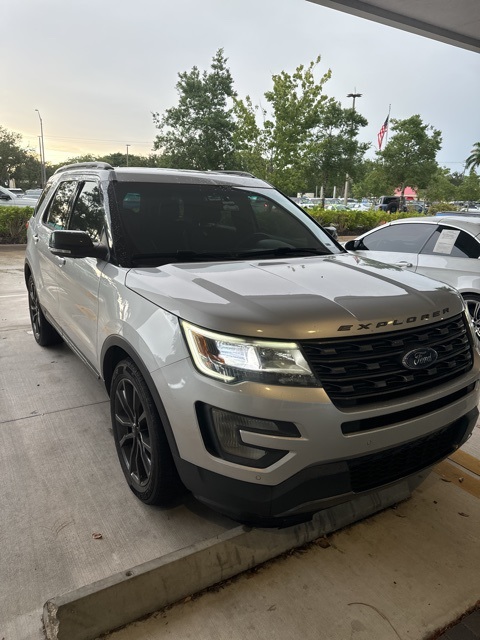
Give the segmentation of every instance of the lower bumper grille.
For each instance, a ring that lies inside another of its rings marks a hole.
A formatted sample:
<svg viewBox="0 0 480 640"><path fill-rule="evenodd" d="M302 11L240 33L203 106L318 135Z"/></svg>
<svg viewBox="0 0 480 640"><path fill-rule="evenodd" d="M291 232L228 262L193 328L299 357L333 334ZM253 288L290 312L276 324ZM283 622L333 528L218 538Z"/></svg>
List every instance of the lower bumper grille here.
<svg viewBox="0 0 480 640"><path fill-rule="evenodd" d="M474 409L450 425L432 434L392 449L356 459L348 462L351 480L352 490L356 493L369 490L395 481L431 466L443 459L457 449L465 436L467 430L478 417L478 410Z"/></svg>

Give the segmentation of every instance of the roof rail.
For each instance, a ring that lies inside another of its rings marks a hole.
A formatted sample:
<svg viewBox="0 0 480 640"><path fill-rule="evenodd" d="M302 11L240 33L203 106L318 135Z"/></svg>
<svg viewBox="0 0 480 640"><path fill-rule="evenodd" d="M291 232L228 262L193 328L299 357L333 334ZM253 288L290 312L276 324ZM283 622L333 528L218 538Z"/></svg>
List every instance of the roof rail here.
<svg viewBox="0 0 480 640"><path fill-rule="evenodd" d="M58 168L55 172L55 174L65 171L73 169L95 169L112 170L115 168L109 164L110 163L93 161L91 162L75 163L62 166Z"/></svg>
<svg viewBox="0 0 480 640"><path fill-rule="evenodd" d="M220 169L216 170L211 170L212 172L219 173L242 176L247 177L255 178L257 177L253 174L249 172L237 170L225 170Z"/></svg>

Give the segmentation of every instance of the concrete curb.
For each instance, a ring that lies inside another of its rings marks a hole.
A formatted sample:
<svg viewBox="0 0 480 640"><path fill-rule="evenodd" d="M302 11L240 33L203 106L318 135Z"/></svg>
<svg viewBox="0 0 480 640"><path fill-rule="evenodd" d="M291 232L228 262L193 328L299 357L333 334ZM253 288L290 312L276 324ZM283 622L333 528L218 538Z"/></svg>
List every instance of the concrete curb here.
<svg viewBox="0 0 480 640"><path fill-rule="evenodd" d="M252 529L239 526L212 539L204 541L96 582L64 595L52 598L44 604L43 620L48 640L93 640L102 634L119 628L211 586L254 567L287 551L296 548L391 506L409 497L412 491L428 474L407 479L376 492L317 513L311 522L280 530Z"/></svg>

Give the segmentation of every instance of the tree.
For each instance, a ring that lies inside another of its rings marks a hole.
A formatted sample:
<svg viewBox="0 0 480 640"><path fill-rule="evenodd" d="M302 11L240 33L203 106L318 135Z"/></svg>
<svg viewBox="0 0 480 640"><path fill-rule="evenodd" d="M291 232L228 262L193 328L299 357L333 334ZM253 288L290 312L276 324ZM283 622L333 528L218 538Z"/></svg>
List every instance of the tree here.
<svg viewBox="0 0 480 640"><path fill-rule="evenodd" d="M457 187L453 183L448 169L444 168L438 168L437 172L432 177L425 191L425 199L426 199L432 202L448 202L455 199L457 191Z"/></svg>
<svg viewBox="0 0 480 640"><path fill-rule="evenodd" d="M0 183L4 186L8 186L9 180L18 178L18 173L21 167L28 160L29 152L20 146L22 135L9 131L0 125Z"/></svg>
<svg viewBox="0 0 480 640"><path fill-rule="evenodd" d="M40 187L42 182L41 165L39 158L34 154L27 151L24 157L23 163L19 165L15 171L14 177L16 186L25 189L32 187Z"/></svg>
<svg viewBox="0 0 480 640"><path fill-rule="evenodd" d="M472 169L468 175L464 179L461 185L459 186L457 191L459 200L463 200L469 202L474 202L480 199L480 176Z"/></svg>
<svg viewBox="0 0 480 640"><path fill-rule="evenodd" d="M473 145L473 148L471 154L466 160L465 169L466 171L470 169L475 170L480 166L480 142L478 142Z"/></svg>
<svg viewBox="0 0 480 640"><path fill-rule="evenodd" d="M329 190L333 191L333 186L343 184L347 177L352 180L357 176L364 154L368 148L368 144L360 143L356 139L360 128L368 124L367 120L352 108L343 109L339 103L330 98L326 103L321 116L319 124L314 130L311 143L307 147L306 154L310 186L319 184L324 187L324 191Z"/></svg>
<svg viewBox="0 0 480 640"><path fill-rule="evenodd" d="M330 69L317 79L315 71L322 57L318 57L307 66L299 65L291 75L285 71L272 76L273 88L265 93L267 108L254 107L248 95L245 101L237 100L235 110L237 129L234 137L238 159L242 167L265 178L287 193L292 194L301 191L314 190L317 185L335 183L340 175L344 182L347 171L353 174L356 161L365 149L356 140L359 127L367 124L366 120L352 109L342 109L338 102L324 94L324 87L331 76Z"/></svg>
<svg viewBox="0 0 480 640"><path fill-rule="evenodd" d="M359 197L367 197L375 199L385 194L393 192L397 186L388 181L383 164L379 159L373 160L368 159L358 165L357 172L358 178L355 182L352 189L354 196Z"/></svg>
<svg viewBox="0 0 480 640"><path fill-rule="evenodd" d="M201 74L195 65L190 72L179 73L179 80L176 86L179 97L178 106L167 109L162 117L157 113L152 114L155 125L160 131L154 142L154 149L162 152L163 165L178 168L203 169L229 169L234 168L233 136L235 127L233 116L233 99L236 94L233 88L233 80L230 72L226 65L227 61L223 54L223 49L219 49L213 58L210 72L205 71Z"/></svg>
<svg viewBox="0 0 480 640"><path fill-rule="evenodd" d="M383 161L384 170L389 181L394 184L400 189L403 198L406 185L415 188L426 188L432 178L438 170L438 165L436 161L436 156L441 147L442 138L440 132L429 125L423 123L420 115L414 115L404 120L391 120L391 130L394 134L389 140L384 150L376 153Z"/></svg>
<svg viewBox="0 0 480 640"><path fill-rule="evenodd" d="M127 155L120 152L114 152L103 156L89 154L69 158L63 162L55 165L47 165L47 176L52 175L57 168L70 164L92 162L104 162L116 167L127 167ZM162 166L160 157L154 154L147 156L128 154L128 166L135 167L158 167Z"/></svg>
<svg viewBox="0 0 480 640"><path fill-rule="evenodd" d="M260 111L263 121L265 118L265 111L252 104L251 98L247 96L244 101L236 98L234 101L234 110L235 128L232 139L234 147L235 165L237 169L248 171L261 178L268 179L270 164L268 160L267 145L267 141L264 130L257 123L257 113Z"/></svg>

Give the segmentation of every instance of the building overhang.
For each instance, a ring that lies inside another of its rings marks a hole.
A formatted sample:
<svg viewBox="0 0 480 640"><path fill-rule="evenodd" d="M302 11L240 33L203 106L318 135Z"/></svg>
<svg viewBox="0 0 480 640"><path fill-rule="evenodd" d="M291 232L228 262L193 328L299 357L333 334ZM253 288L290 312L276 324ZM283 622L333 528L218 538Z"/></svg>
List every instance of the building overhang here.
<svg viewBox="0 0 480 640"><path fill-rule="evenodd" d="M320 5L423 36L475 52L480 53L480 0L326 0L306 0Z"/></svg>

